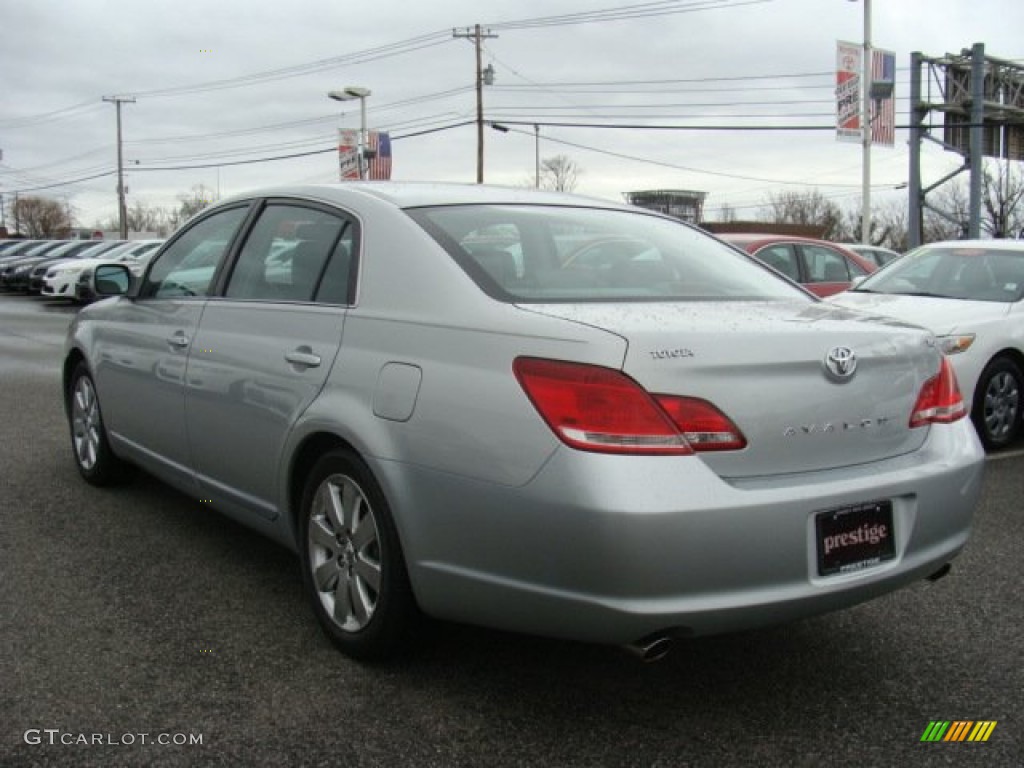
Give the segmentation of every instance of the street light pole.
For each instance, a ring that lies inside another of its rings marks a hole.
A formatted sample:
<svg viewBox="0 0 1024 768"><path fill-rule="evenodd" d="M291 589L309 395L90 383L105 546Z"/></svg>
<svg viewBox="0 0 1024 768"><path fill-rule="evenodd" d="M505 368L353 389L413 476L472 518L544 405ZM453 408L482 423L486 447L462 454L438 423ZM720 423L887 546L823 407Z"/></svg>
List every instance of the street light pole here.
<svg viewBox="0 0 1024 768"><path fill-rule="evenodd" d="M337 101L347 101L356 99L360 100L360 128L357 152L359 177L361 180L367 178L365 159L366 159L367 135L366 112L366 99L372 92L367 88L356 86L348 86L341 90L333 90L328 92L328 97Z"/></svg>
<svg viewBox="0 0 1024 768"><path fill-rule="evenodd" d="M871 220L871 152L872 141L871 100L872 62L871 23L871 0L863 0L864 7L863 20L863 52L861 84L862 94L862 116L861 120L862 142L862 217L861 242L866 245L870 245Z"/></svg>

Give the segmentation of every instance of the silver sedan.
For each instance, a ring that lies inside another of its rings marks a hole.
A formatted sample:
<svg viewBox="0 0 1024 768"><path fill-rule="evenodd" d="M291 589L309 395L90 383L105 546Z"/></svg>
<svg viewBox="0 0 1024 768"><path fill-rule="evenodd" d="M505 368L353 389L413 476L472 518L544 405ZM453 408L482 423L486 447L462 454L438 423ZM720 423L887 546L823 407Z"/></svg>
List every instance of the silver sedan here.
<svg viewBox="0 0 1024 768"><path fill-rule="evenodd" d="M983 455L951 368L926 330L825 305L753 260L680 221L605 201L527 190L460 185L357 183L273 189L220 202L185 225L158 252L140 280L119 264L96 268L96 288L109 298L81 311L68 332L63 387L75 462L84 480L99 485L124 480L136 466L297 551L314 612L330 639L355 658L382 658L410 642L418 614L524 632L629 646L650 658L681 638L778 622L843 608L944 571L966 542L981 484Z"/></svg>

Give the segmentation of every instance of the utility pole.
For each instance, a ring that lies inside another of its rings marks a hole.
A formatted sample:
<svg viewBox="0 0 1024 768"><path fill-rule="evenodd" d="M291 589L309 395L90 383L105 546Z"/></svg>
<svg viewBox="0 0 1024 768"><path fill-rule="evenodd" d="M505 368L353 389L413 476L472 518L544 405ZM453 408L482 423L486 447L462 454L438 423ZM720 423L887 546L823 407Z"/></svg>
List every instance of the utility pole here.
<svg viewBox="0 0 1024 768"><path fill-rule="evenodd" d="M121 121L121 103L135 103L135 97L112 96L101 98L105 102L114 103L116 108L117 142L117 169L118 181L117 185L120 239L127 240L127 214L123 176L122 132Z"/></svg>
<svg viewBox="0 0 1024 768"><path fill-rule="evenodd" d="M496 38L497 35L489 31L483 31L480 25L476 24L472 30L468 28L464 32L453 31L453 37L459 38L474 39L475 43L476 71L477 142L477 183L482 184L484 180L483 168L484 162L484 145L482 89L484 84L491 84L493 80L493 68L489 65L486 70L482 69L482 62L481 43L482 39Z"/></svg>

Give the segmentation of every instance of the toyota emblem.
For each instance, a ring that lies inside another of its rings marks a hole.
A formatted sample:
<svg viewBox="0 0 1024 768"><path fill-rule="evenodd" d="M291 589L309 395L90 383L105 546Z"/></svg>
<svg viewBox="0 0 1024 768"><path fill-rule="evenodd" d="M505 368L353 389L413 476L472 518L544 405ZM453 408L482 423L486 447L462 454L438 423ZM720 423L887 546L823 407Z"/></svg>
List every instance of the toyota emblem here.
<svg viewBox="0 0 1024 768"><path fill-rule="evenodd" d="M857 358L853 351L848 347L836 347L828 351L824 363L827 371L836 381L845 381L850 379L856 371L857 363Z"/></svg>

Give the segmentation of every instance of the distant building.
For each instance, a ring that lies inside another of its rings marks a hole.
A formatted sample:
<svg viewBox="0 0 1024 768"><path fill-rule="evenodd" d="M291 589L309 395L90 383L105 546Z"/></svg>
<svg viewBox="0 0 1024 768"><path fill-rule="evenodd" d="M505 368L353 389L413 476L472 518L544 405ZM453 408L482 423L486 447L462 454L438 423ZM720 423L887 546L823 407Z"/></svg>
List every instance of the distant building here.
<svg viewBox="0 0 1024 768"><path fill-rule="evenodd" d="M628 203L674 217L693 224L702 224L704 201L708 193L699 191L681 190L647 190L628 192L624 193Z"/></svg>

